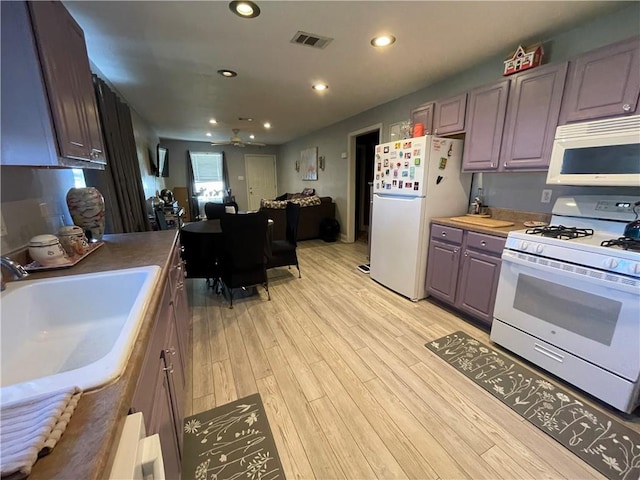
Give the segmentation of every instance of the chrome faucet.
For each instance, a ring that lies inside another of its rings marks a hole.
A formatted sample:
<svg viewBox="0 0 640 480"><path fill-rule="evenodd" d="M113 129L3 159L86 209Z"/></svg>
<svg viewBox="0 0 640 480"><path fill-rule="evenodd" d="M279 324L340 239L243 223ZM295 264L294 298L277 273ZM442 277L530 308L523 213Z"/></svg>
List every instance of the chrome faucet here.
<svg viewBox="0 0 640 480"><path fill-rule="evenodd" d="M16 262L5 256L0 256L0 266L10 271L14 280L22 279L29 275L22 265ZM0 281L0 291L4 291L6 287L4 280Z"/></svg>

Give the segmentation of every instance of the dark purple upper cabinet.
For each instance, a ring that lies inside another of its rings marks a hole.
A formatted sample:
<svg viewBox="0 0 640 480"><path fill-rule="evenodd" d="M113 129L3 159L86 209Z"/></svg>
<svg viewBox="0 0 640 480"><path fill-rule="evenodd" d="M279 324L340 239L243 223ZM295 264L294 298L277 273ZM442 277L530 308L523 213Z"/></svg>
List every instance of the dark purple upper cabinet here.
<svg viewBox="0 0 640 480"><path fill-rule="evenodd" d="M57 140L60 157L105 164L100 126L83 31L70 15L61 2L47 1L29 2L32 23Z"/></svg>
<svg viewBox="0 0 640 480"><path fill-rule="evenodd" d="M462 170L467 171L490 171L497 170L499 165L499 157L509 90L509 80L505 79L499 83L478 88L469 92L466 116L466 132Z"/></svg>
<svg viewBox="0 0 640 480"><path fill-rule="evenodd" d="M632 114L637 112L638 100L640 93L640 36L634 38L603 47L584 54L570 62L566 92L563 99L560 120L560 124L614 116Z"/></svg>
<svg viewBox="0 0 640 480"><path fill-rule="evenodd" d="M443 100L436 101L433 128L433 135L446 135L460 133L464 131L467 93L465 93L454 97Z"/></svg>
<svg viewBox="0 0 640 480"><path fill-rule="evenodd" d="M568 63L564 63L548 65L529 70L511 77L511 82L506 120L502 144L500 168L507 170L515 169L538 170L547 170L558 121Z"/></svg>
<svg viewBox="0 0 640 480"><path fill-rule="evenodd" d="M413 124L420 123L424 124L424 135L431 135L433 132L433 122L434 110L435 104L432 102L430 103L423 104L411 110L410 118Z"/></svg>

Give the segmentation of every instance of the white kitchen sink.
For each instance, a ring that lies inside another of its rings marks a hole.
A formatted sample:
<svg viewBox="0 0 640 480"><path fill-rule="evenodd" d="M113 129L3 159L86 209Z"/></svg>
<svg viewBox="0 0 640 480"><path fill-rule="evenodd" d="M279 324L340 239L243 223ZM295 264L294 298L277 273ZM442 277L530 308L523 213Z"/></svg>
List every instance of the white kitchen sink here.
<svg viewBox="0 0 640 480"><path fill-rule="evenodd" d="M85 391L106 385L120 376L126 366L160 271L158 266L143 267L35 280L11 281L0 297L0 393L3 403L77 385Z"/></svg>

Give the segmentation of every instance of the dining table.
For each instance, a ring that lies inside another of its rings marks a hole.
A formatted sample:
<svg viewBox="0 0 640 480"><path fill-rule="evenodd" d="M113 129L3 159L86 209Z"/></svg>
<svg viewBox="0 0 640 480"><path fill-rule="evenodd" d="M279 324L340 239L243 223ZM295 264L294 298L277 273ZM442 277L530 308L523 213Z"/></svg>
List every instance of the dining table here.
<svg viewBox="0 0 640 480"><path fill-rule="evenodd" d="M183 257L185 264L187 278L202 278L211 279L215 277L215 273L218 269L220 256L224 248L224 239L220 219L211 219L188 223L181 228L180 235L181 244L183 248ZM267 236L265 244L265 261L271 257L271 246L273 234L273 220L268 219Z"/></svg>

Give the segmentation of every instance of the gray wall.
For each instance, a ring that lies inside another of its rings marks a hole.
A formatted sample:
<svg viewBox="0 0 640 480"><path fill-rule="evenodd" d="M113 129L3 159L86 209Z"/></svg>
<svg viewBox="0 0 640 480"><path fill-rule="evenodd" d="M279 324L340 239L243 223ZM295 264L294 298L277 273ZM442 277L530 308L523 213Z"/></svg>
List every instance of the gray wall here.
<svg viewBox="0 0 640 480"><path fill-rule="evenodd" d="M188 141L162 138L159 142L169 150L169 177L165 179L165 183L170 190L176 187L186 187L187 183L186 176L186 166L189 159L188 154L190 150L196 152L224 152L229 173L230 187L238 205L241 210L248 210L248 204L244 155L249 154L272 154L277 156L278 148L273 146L261 147L254 147L214 146L207 142Z"/></svg>
<svg viewBox="0 0 640 480"><path fill-rule="evenodd" d="M347 138L350 133L378 123L383 123L382 139L386 141L389 125L409 118L410 110L416 106L426 102L455 95L482 85L496 82L501 76L504 57L513 46L505 46L505 55L493 58L464 72L415 92L369 110L281 146L278 159L278 175L279 191L299 191L305 186L315 187L319 194L333 196L337 204L337 216L345 232L347 197L347 160L342 159L340 153L348 151ZM640 3L636 2L624 9L548 39L543 39L545 52L544 63L554 63L564 61L589 50L639 34ZM483 185L485 192L485 202L493 206L549 213L553 204L540 204L541 192L545 185L546 173L515 174L511 173L483 174ZM320 155L326 155L326 170L319 172L318 182L302 182L294 167L302 149L317 146ZM566 187L553 186L553 200L561 194L611 193L612 189ZM640 195L640 189L624 189L624 193ZM523 45L542 39L522 39Z"/></svg>

